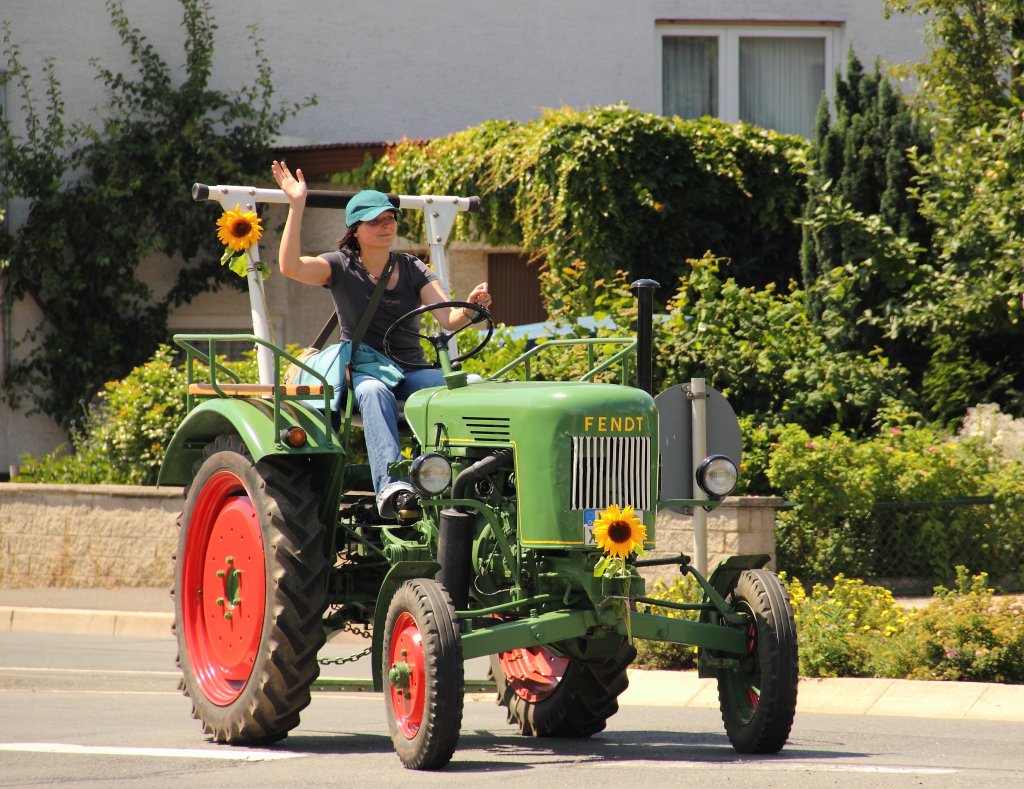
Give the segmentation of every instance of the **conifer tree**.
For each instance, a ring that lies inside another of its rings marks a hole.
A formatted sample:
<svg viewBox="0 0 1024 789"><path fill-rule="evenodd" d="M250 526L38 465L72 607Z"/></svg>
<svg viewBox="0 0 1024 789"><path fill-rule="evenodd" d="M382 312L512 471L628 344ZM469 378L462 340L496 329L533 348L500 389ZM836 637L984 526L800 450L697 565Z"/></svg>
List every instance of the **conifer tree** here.
<svg viewBox="0 0 1024 789"><path fill-rule="evenodd" d="M809 196L805 207L801 259L801 270L811 316L819 319L823 316L822 290L814 286L835 268L862 264L873 241L864 237L864 226L828 218L852 211L864 217L876 217L897 236L924 245L930 232L908 191L914 174L910 150L925 154L930 148L929 136L917 126L900 93L881 72L878 64L867 74L851 48L845 76L837 73L834 105L831 112L825 97L819 107L810 159ZM897 294L902 278L898 271L882 272L847 304L845 313L853 323L862 312ZM848 337L838 345L847 347L867 339L852 325L836 337Z"/></svg>

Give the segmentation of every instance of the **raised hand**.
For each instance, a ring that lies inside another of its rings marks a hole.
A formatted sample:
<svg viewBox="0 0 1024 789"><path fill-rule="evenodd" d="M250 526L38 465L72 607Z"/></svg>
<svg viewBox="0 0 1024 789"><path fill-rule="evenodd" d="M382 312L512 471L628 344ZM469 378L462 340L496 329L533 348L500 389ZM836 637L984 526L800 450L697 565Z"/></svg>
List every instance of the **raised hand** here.
<svg viewBox="0 0 1024 789"><path fill-rule="evenodd" d="M301 169L297 168L294 176L283 160L279 162L275 160L272 164L272 172L276 182L292 204L304 205L308 191Z"/></svg>

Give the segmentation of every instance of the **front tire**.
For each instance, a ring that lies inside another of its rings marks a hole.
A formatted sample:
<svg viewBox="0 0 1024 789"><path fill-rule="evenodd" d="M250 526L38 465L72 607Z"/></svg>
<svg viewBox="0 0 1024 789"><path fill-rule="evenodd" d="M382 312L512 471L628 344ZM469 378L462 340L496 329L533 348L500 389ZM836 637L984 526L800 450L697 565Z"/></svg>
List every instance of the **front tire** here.
<svg viewBox="0 0 1024 789"><path fill-rule="evenodd" d="M636 655L636 650L624 642L614 656L598 663L588 663L555 655L543 647L520 648L491 656L491 671L496 683L498 704L507 708L508 723L515 724L523 736L574 738L587 738L605 729L608 719L618 711L618 696L628 688L627 668Z"/></svg>
<svg viewBox="0 0 1024 789"><path fill-rule="evenodd" d="M798 657L795 621L787 593L775 574L765 570L745 570L739 577L734 589L727 599L737 611L746 613L750 619L747 625L747 654L741 657L739 670L718 670L718 686L721 712L728 737L734 748L741 753L769 754L779 752L787 741L795 715L797 699Z"/></svg>
<svg viewBox="0 0 1024 789"><path fill-rule="evenodd" d="M324 529L317 516L317 499L312 491L309 473L296 464L270 460L255 464L242 442L236 436L220 436L205 449L196 474L186 493L184 509L180 517L174 594L178 660L184 678L183 689L193 702L193 715L215 741L233 744L265 743L281 739L299 723L299 713L310 703L310 686L319 674L318 653L325 640L322 624L328 567Z"/></svg>
<svg viewBox="0 0 1024 789"><path fill-rule="evenodd" d="M445 588L434 580L421 578L407 581L398 589L390 603L386 620L383 651L383 671L387 718L394 747L404 766L411 769L426 770L440 769L452 759L459 738L464 704L464 671L459 628L453 605Z"/></svg>

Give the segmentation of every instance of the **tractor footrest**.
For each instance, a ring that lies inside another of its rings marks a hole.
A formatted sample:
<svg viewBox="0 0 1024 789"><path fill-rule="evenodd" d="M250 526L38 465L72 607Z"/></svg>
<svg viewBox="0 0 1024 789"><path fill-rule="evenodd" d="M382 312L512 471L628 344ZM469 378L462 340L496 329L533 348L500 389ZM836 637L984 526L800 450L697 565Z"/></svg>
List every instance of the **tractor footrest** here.
<svg viewBox="0 0 1024 789"><path fill-rule="evenodd" d="M191 383L188 388L188 394L199 396L234 396L257 397L272 397L276 394L287 396L323 396L325 388L321 385L287 384L276 387L272 385L240 383L219 383L215 385L208 383Z"/></svg>

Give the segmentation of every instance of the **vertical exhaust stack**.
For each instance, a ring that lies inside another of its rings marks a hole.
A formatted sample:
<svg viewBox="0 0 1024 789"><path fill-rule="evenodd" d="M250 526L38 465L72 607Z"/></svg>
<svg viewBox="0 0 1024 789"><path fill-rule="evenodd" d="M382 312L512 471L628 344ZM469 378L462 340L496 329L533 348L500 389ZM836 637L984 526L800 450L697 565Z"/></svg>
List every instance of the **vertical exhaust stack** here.
<svg viewBox="0 0 1024 789"><path fill-rule="evenodd" d="M472 548L476 515L466 507L458 506L442 510L440 517L438 543L438 562L441 568L434 577L447 589L456 610L465 610L468 606L470 584L472 580ZM501 449L469 466L458 475L453 485L452 498L457 499L469 498L468 492L472 484L512 461L512 449Z"/></svg>
<svg viewBox="0 0 1024 789"><path fill-rule="evenodd" d="M657 281L650 279L640 279L631 283L631 288L636 291L638 304L637 323L637 387L645 391L653 396L653 291L661 286Z"/></svg>

